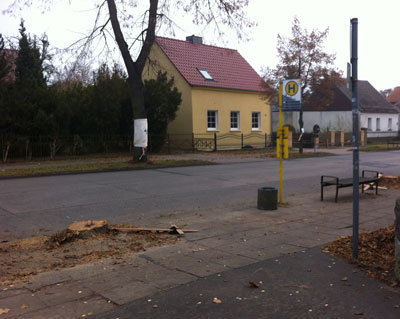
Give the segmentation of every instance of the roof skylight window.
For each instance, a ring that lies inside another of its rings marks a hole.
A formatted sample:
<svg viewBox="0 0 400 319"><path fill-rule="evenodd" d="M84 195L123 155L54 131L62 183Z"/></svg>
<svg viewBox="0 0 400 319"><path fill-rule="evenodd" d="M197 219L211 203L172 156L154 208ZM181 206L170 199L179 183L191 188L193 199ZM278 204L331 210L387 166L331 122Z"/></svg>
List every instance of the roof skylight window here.
<svg viewBox="0 0 400 319"><path fill-rule="evenodd" d="M214 79L209 73L206 69L198 68L197 68L198 70L205 79L205 80L214 81Z"/></svg>

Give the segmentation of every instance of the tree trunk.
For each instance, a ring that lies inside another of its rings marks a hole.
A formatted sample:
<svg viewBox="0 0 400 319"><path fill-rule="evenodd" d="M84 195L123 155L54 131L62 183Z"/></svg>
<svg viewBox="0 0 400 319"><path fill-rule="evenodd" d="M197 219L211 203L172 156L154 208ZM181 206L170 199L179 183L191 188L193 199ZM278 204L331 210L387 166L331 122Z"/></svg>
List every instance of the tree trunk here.
<svg viewBox="0 0 400 319"><path fill-rule="evenodd" d="M115 37L117 43L124 61L128 74L128 81L130 88L134 119L146 119L146 113L144 101L143 85L141 76L152 45L155 39L155 30L157 19L157 14L158 0L150 0L150 6L148 12L149 16L147 29L143 30L146 35L144 42L136 62L134 62L130 54L128 46L124 38L117 15L117 9L114 0L107 0L111 22ZM147 158L146 152L146 148L139 148L140 152L134 148L134 161L140 160L145 162ZM135 154L142 154L137 158Z"/></svg>
<svg viewBox="0 0 400 319"><path fill-rule="evenodd" d="M299 125L300 129L300 133L301 135L303 131L304 124L303 119L303 110L300 110ZM299 146L299 153L303 153L303 139L302 134L301 137L299 143L300 143Z"/></svg>
<svg viewBox="0 0 400 319"><path fill-rule="evenodd" d="M8 157L8 153L10 148L11 143L8 141L7 140L5 148L3 146L2 158L4 164L6 162Z"/></svg>
<svg viewBox="0 0 400 319"><path fill-rule="evenodd" d="M129 76L128 83L130 88L131 102L133 110L133 121L136 119L146 119L146 113L144 99L144 87L140 77L139 80L137 77L133 79ZM133 161L138 162L147 162L147 149L140 147L134 147L133 152Z"/></svg>

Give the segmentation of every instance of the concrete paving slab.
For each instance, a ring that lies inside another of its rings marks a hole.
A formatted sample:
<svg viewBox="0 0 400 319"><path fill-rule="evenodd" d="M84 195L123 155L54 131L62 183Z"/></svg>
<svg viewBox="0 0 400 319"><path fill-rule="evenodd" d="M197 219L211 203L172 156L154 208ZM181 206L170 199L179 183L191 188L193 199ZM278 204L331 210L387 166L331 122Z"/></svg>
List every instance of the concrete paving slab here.
<svg viewBox="0 0 400 319"><path fill-rule="evenodd" d="M33 294L31 293L20 294L0 299L0 308L5 309L11 309L8 313L0 315L2 319L15 318L21 315L27 315L32 312L42 309L46 308L46 304Z"/></svg>
<svg viewBox="0 0 400 319"><path fill-rule="evenodd" d="M307 223L303 222L291 221L293 222L285 222L280 224L274 225L270 225L266 226L266 230L269 232L277 233L286 232L290 230L298 229L303 228L308 225Z"/></svg>
<svg viewBox="0 0 400 319"><path fill-rule="evenodd" d="M185 254L187 256L199 261L200 260L203 262L213 262L225 266L232 268L236 268L250 264L258 261L252 258L235 255L225 252L218 250L212 249L208 249L210 250L206 250Z"/></svg>
<svg viewBox="0 0 400 319"><path fill-rule="evenodd" d="M31 291L27 289L23 288L17 288L13 285L12 287L8 286L0 286L0 299L3 299L9 297L16 296L22 294L26 294L31 293Z"/></svg>
<svg viewBox="0 0 400 319"><path fill-rule="evenodd" d="M394 307L400 303L400 296L399 289L394 289L366 277L353 266L336 259L329 255L320 252L320 246L310 250L267 260L212 276L151 296L151 302L144 298L125 305L114 311L97 315L95 318L100 319L112 318L127 319L133 316L143 319L156 317L169 318L270 318L275 319L304 318L321 319L354 318L358 317L376 319L380 318L397 319L400 310ZM259 288L251 288L249 281L259 284ZM222 301L218 304L212 302L215 297ZM349 279L343 281L344 276Z"/></svg>
<svg viewBox="0 0 400 319"><path fill-rule="evenodd" d="M181 239L177 244L169 246L161 247L155 247L150 249L137 255L140 257L146 256L153 260L158 260L164 258L173 257L178 256L191 251L196 250L200 248L206 248L196 241L188 241L185 234L185 239Z"/></svg>
<svg viewBox="0 0 400 319"><path fill-rule="evenodd" d="M102 290L99 294L108 300L113 301L111 302L118 305L122 305L126 303L155 293L159 291L159 289L153 285L139 281L129 281L124 284L114 288Z"/></svg>
<svg viewBox="0 0 400 319"><path fill-rule="evenodd" d="M262 247L256 247L252 246L246 242L241 244L237 243L233 243L228 245L217 247L216 250L218 250L240 256L251 258L258 260L263 260L274 257L279 256L283 254L294 252L302 250L302 248L282 243L281 244L271 243L267 243Z"/></svg>
<svg viewBox="0 0 400 319"><path fill-rule="evenodd" d="M49 286L54 285L60 283L66 282L71 280L71 278L67 273L55 271L50 271L52 272L41 273L28 281L28 282L22 284L23 286L24 287L32 291L34 291L38 289L40 289L45 286Z"/></svg>
<svg viewBox="0 0 400 319"><path fill-rule="evenodd" d="M299 238L295 241L287 243L290 245L291 245L304 248L311 248L322 245L321 244L321 240L317 239L305 238Z"/></svg>
<svg viewBox="0 0 400 319"><path fill-rule="evenodd" d="M58 308L56 307L47 307L47 308L21 315L17 317L12 317L9 319L40 319L49 318L49 316L53 319L69 319L69 318L60 313L57 312Z"/></svg>
<svg viewBox="0 0 400 319"><path fill-rule="evenodd" d="M343 228L336 228L330 227L330 224L325 226L319 225L312 225L310 228L312 232L314 232L332 235L340 237L339 236L353 235L352 234L352 224L349 228L349 226L347 226Z"/></svg>
<svg viewBox="0 0 400 319"><path fill-rule="evenodd" d="M227 235L221 235L213 237L206 238L204 239L200 239L192 242L198 243L201 246L208 248L216 248L214 247L225 245L233 241L231 240L232 236L229 234L225 234Z"/></svg>
<svg viewBox="0 0 400 319"><path fill-rule="evenodd" d="M61 283L51 286L46 286L39 290L34 293L35 297L42 301L46 306L52 306L58 304L90 297L95 293L92 290L88 288L81 283L77 282L68 282L66 283Z"/></svg>
<svg viewBox="0 0 400 319"><path fill-rule="evenodd" d="M92 291L96 293L101 293L102 291L109 290L119 287L123 286L129 282L138 280L135 275L125 271L126 272L112 271L108 271L98 275L93 276L89 276L85 278L78 281L82 288L82 289L86 289Z"/></svg>
<svg viewBox="0 0 400 319"><path fill-rule="evenodd" d="M198 279L198 276L192 275L185 272L170 269L160 266L152 264L152 266L142 269L142 276L137 276L143 282L156 287L160 289L167 289L175 287L179 285L187 283Z"/></svg>
<svg viewBox="0 0 400 319"><path fill-rule="evenodd" d="M205 260L206 261L192 259L182 255L183 256L179 255L181 256L162 258L163 259L154 260L154 262L167 268L172 269L178 270L198 277L204 277L212 274L221 272L226 271L226 267L222 265L209 261Z"/></svg>
<svg viewBox="0 0 400 319"><path fill-rule="evenodd" d="M92 318L96 314L111 310L117 308L117 305L108 300L101 296L92 296L94 297L86 298L74 301L70 301L66 303L51 307L49 307L41 312L43 315L42 319L45 318L53 318L52 315L53 313L57 313L61 315L63 319L82 318ZM30 317L26 316L21 318L25 319L29 319Z"/></svg>

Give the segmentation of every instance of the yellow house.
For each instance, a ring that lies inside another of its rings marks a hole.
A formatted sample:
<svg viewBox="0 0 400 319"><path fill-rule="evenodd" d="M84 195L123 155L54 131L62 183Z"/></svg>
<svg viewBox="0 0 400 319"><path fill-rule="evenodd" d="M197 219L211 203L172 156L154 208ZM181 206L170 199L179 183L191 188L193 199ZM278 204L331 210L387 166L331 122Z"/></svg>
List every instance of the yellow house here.
<svg viewBox="0 0 400 319"><path fill-rule="evenodd" d="M191 36L184 41L161 37L157 37L150 53L149 62L143 73L143 78L154 78L159 70L164 71L175 80L175 85L182 94L182 102L177 113L176 119L170 123L168 130L169 134L189 134L199 139L207 136L222 139L219 145L238 144L232 141L236 139L241 139L242 146L255 144L264 145L263 138L271 134L271 106L263 97L262 79L257 73L237 51L203 44L201 37Z"/></svg>

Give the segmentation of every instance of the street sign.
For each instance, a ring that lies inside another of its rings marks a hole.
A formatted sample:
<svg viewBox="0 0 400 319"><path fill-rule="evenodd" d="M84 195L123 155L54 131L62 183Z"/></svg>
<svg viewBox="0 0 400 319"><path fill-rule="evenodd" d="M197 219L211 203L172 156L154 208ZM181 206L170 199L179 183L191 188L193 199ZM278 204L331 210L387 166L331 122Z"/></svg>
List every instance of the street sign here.
<svg viewBox="0 0 400 319"><path fill-rule="evenodd" d="M277 130L277 158L289 159L288 145L289 131L289 130L287 126L283 127L278 125Z"/></svg>
<svg viewBox="0 0 400 319"><path fill-rule="evenodd" d="M347 67L346 82L347 88L350 92L352 90L352 86L351 71L351 64L349 63L347 63Z"/></svg>
<svg viewBox="0 0 400 319"><path fill-rule="evenodd" d="M287 80L283 80L283 90L282 94L283 102L282 110L287 111L292 111L301 110L301 81L298 79L291 79Z"/></svg>
<svg viewBox="0 0 400 319"><path fill-rule="evenodd" d="M315 124L313 127L313 133L316 135L318 135L320 131L320 128L318 124Z"/></svg>

